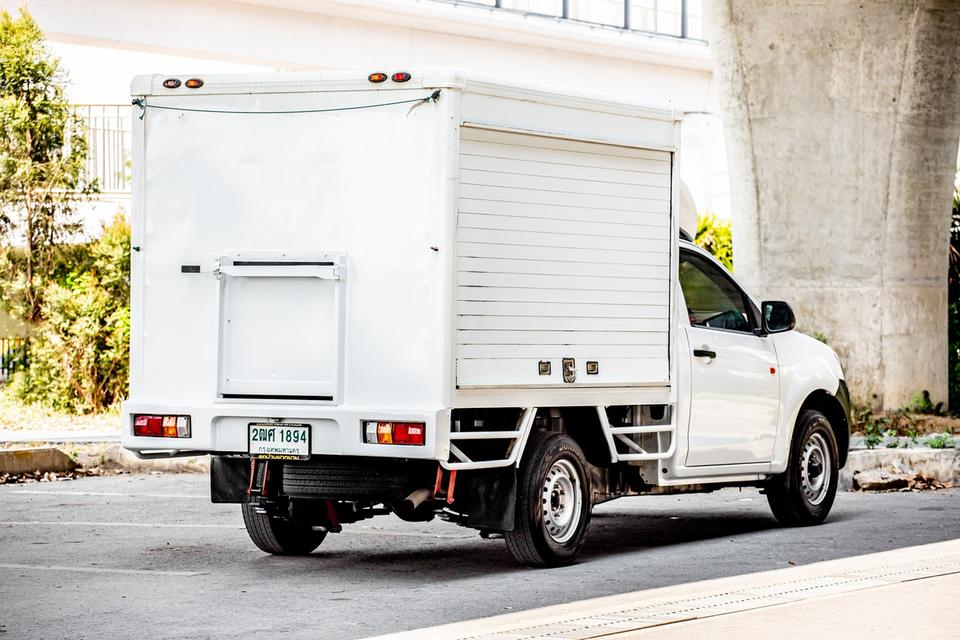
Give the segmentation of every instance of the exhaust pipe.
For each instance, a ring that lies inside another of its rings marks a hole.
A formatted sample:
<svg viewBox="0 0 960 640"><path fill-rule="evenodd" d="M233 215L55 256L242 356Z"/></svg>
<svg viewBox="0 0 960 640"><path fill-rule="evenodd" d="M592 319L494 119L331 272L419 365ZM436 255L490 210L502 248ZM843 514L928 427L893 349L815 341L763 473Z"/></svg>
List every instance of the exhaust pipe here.
<svg viewBox="0 0 960 640"><path fill-rule="evenodd" d="M432 518L432 514L428 516L425 514L418 514L417 511L421 505L431 497L433 493L431 488L422 488L414 491L398 504L395 506L394 511L397 516L406 521L424 521Z"/></svg>
<svg viewBox="0 0 960 640"><path fill-rule="evenodd" d="M403 502L403 506L404 510L408 510L411 512L415 510L427 499L431 496L432 492L430 488L422 488L411 493Z"/></svg>

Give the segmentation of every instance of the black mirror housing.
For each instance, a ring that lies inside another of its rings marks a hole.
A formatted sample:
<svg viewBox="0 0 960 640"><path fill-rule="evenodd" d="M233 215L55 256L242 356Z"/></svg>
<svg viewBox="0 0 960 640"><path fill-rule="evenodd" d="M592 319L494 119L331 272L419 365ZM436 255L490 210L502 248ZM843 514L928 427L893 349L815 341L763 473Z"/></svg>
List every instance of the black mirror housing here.
<svg viewBox="0 0 960 640"><path fill-rule="evenodd" d="M796 320L794 312L787 302L781 301L763 301L761 307L761 311L763 322L763 328L766 333L777 333L789 331L794 329L796 324Z"/></svg>

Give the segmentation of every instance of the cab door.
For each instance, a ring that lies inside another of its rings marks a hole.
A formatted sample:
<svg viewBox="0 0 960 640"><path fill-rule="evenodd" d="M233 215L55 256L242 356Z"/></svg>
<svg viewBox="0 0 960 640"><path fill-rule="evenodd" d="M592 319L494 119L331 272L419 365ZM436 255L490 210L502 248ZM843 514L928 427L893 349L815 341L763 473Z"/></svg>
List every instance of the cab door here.
<svg viewBox="0 0 960 640"><path fill-rule="evenodd" d="M691 376L687 466L736 465L772 461L779 417L779 368L775 349L771 340L755 331L758 315L747 297L723 268L708 258L688 250L681 250L679 265L679 278L690 322L683 327L690 346Z"/></svg>

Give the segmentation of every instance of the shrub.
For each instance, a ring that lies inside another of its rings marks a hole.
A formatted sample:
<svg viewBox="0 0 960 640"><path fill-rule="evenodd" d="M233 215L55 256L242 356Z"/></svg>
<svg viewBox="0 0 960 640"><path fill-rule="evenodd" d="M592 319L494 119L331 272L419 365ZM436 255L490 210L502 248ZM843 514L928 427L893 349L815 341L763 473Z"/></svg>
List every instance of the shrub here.
<svg viewBox="0 0 960 640"><path fill-rule="evenodd" d="M939 449L943 449L954 448L956 445L956 441L949 432L943 432L945 433L936 434L927 440L927 444L930 448Z"/></svg>
<svg viewBox="0 0 960 640"><path fill-rule="evenodd" d="M87 257L61 281L49 284L44 292L42 319L36 328L30 347L30 367L15 376L11 390L26 403L40 403L61 410L83 413L103 410L123 399L127 393L129 350L129 267L130 229L124 217L118 215L111 224L105 226L101 237L87 247Z"/></svg>
<svg viewBox="0 0 960 640"><path fill-rule="evenodd" d="M709 252L729 270L733 271L732 234L732 224L730 220L720 219L714 214L708 212L699 215L696 233L694 239L694 243Z"/></svg>

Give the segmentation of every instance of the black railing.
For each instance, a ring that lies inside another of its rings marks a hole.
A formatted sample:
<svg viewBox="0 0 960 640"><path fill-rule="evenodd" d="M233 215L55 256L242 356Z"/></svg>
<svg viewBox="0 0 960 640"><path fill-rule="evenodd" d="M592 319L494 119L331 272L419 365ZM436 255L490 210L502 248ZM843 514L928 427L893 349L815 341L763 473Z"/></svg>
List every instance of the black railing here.
<svg viewBox="0 0 960 640"><path fill-rule="evenodd" d="M25 368L27 364L27 356L28 352L26 339L21 337L8 337L4 338L0 337L0 381L4 381L8 380L11 374L16 371Z"/></svg>
<svg viewBox="0 0 960 640"><path fill-rule="evenodd" d="M688 39L702 40L702 0L437 0L457 4L488 7L503 11L555 18L596 25Z"/></svg>

